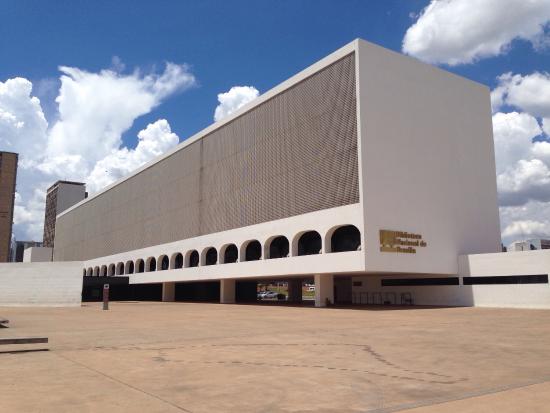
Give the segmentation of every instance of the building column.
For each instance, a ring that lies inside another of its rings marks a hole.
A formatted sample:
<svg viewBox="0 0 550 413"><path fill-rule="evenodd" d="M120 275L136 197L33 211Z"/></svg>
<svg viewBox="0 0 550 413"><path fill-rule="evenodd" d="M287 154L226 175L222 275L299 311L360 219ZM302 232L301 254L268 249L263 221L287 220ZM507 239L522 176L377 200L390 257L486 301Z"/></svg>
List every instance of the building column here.
<svg viewBox="0 0 550 413"><path fill-rule="evenodd" d="M315 307L327 307L327 301L329 305L334 304L334 276L327 274L314 274L315 290Z"/></svg>
<svg viewBox="0 0 550 413"><path fill-rule="evenodd" d="M171 302L175 301L175 282L163 282L162 285L162 301L165 302Z"/></svg>
<svg viewBox="0 0 550 413"><path fill-rule="evenodd" d="M220 303L225 304L230 304L235 303L236 299L236 283L234 279L220 279Z"/></svg>
<svg viewBox="0 0 550 413"><path fill-rule="evenodd" d="M289 279L287 283L288 289L288 301L291 302L298 303L302 302L302 279Z"/></svg>

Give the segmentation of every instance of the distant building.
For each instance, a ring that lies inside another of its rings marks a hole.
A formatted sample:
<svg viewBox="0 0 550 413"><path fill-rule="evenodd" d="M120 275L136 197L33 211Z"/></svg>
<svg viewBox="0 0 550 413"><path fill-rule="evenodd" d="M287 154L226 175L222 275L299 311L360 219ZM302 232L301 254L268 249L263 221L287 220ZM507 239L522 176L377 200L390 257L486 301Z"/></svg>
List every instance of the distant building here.
<svg viewBox="0 0 550 413"><path fill-rule="evenodd" d="M43 246L53 248L54 243L56 220L56 216L62 212L86 198L87 196L84 183L65 181L56 181L47 191L45 213L44 225Z"/></svg>
<svg viewBox="0 0 550 413"><path fill-rule="evenodd" d="M0 152L0 262L8 262L10 257L10 251L12 232L13 216L18 158L18 154L9 152Z"/></svg>
<svg viewBox="0 0 550 413"><path fill-rule="evenodd" d="M550 239L530 239L523 241L518 241L511 243L507 249L510 252L516 251L520 251L539 250L550 249Z"/></svg>
<svg viewBox="0 0 550 413"><path fill-rule="evenodd" d="M13 262L14 258L14 253L16 249L16 241L12 233L12 236L10 244L10 250L9 255L8 262Z"/></svg>
<svg viewBox="0 0 550 413"><path fill-rule="evenodd" d="M41 247L43 242L31 241L15 241L12 243L11 262L23 262L24 252L27 248L34 247Z"/></svg>

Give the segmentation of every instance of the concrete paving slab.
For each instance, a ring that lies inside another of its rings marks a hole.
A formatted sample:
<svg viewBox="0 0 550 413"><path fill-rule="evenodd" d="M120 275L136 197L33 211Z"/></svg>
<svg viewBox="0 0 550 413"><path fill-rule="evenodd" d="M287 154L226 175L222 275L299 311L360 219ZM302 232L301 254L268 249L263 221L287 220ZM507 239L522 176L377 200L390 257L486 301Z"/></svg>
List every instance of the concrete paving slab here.
<svg viewBox="0 0 550 413"><path fill-rule="evenodd" d="M0 400L8 412L53 412L74 410L92 412L213 412L381 412L408 411L412 413L489 411L539 411L550 404L546 393L550 380L550 311L467 308L424 308L317 309L313 308L183 303L111 303L110 311L102 311L100 302L77 308L1 308L2 313L11 320L10 334L50 337L49 352L1 353Z"/></svg>

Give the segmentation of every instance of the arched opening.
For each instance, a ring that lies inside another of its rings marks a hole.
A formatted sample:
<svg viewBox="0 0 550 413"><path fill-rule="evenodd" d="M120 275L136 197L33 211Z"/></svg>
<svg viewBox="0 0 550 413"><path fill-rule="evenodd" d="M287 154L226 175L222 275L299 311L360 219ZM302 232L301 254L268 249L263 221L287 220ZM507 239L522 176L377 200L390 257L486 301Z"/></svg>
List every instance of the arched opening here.
<svg viewBox="0 0 550 413"><path fill-rule="evenodd" d="M236 263L238 260L238 249L236 245L234 244L230 244L225 246L221 249L220 253L223 258L222 264L230 263Z"/></svg>
<svg viewBox="0 0 550 413"><path fill-rule="evenodd" d="M98 275L101 276L105 276L109 275L107 273L107 267L108 266L105 265L101 266L101 267Z"/></svg>
<svg viewBox="0 0 550 413"><path fill-rule="evenodd" d="M322 242L320 234L316 231L307 231L301 235L298 241L298 256L320 254L322 246Z"/></svg>
<svg viewBox="0 0 550 413"><path fill-rule="evenodd" d="M125 274L133 274L134 272L134 262L132 261L127 261L125 267Z"/></svg>
<svg viewBox="0 0 550 413"><path fill-rule="evenodd" d="M360 232L356 226L350 225L346 225L338 228L333 232L330 238L330 252L335 252L356 251L360 250L361 244L361 236Z"/></svg>
<svg viewBox="0 0 550 413"><path fill-rule="evenodd" d="M176 253L172 255L170 262L170 268L173 269L179 269L183 267L184 260L183 259L183 255L180 253Z"/></svg>
<svg viewBox="0 0 550 413"><path fill-rule="evenodd" d="M249 241L246 245L245 252L245 261L251 261L260 260L262 255L261 246L260 242L256 240L251 240L253 241Z"/></svg>
<svg viewBox="0 0 550 413"><path fill-rule="evenodd" d="M147 271L150 272L156 271L156 261L155 257L149 257L147 261L146 268Z"/></svg>
<svg viewBox="0 0 550 413"><path fill-rule="evenodd" d="M218 257L217 250L213 247L211 247L205 250L207 251L204 254L204 265L208 266L217 264L217 261Z"/></svg>
<svg viewBox="0 0 550 413"><path fill-rule="evenodd" d="M139 273L143 273L145 268L144 261L143 259L138 259L136 262L136 272Z"/></svg>
<svg viewBox="0 0 550 413"><path fill-rule="evenodd" d="M92 276L93 275L93 271L92 267L89 267L87 270L87 274L88 276Z"/></svg>
<svg viewBox="0 0 550 413"><path fill-rule="evenodd" d="M199 254L196 250L192 250L187 253L187 267L198 267L199 265Z"/></svg>
<svg viewBox="0 0 550 413"><path fill-rule="evenodd" d="M87 271L85 267L83 270L83 276L85 277L87 275Z"/></svg>
<svg viewBox="0 0 550 413"><path fill-rule="evenodd" d="M115 264L110 264L108 268L108 276L114 276L115 274Z"/></svg>
<svg viewBox="0 0 550 413"><path fill-rule="evenodd" d="M94 266L93 272L93 276L99 276L100 274L100 269L97 265L95 268Z"/></svg>
<svg viewBox="0 0 550 413"><path fill-rule="evenodd" d="M124 273L124 263L120 262L117 264L116 271L116 275L123 275Z"/></svg>
<svg viewBox="0 0 550 413"><path fill-rule="evenodd" d="M161 255L158 260L158 264L159 266L158 270L168 270L169 268L169 259L167 255Z"/></svg>
<svg viewBox="0 0 550 413"><path fill-rule="evenodd" d="M267 259L271 259L282 258L288 257L289 253L289 243L288 239L284 236L278 236L273 238L269 244Z"/></svg>

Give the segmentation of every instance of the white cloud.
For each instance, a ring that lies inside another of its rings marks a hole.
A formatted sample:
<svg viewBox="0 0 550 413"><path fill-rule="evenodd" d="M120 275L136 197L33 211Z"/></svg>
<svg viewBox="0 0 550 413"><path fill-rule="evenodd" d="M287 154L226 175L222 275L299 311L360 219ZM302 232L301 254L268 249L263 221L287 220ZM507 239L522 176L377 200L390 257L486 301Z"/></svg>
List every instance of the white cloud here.
<svg viewBox="0 0 550 413"><path fill-rule="evenodd" d="M503 236L505 237L519 239L525 239L529 237L537 238L540 237L546 237L550 232L550 222L546 221L542 222L530 220L518 221L514 221L503 230Z"/></svg>
<svg viewBox="0 0 550 413"><path fill-rule="evenodd" d="M516 164L497 176L497 181L501 203L506 206L515 205L522 205L529 200L550 201L550 170L544 162L538 159L525 160L521 159Z"/></svg>
<svg viewBox="0 0 550 413"><path fill-rule="evenodd" d="M518 74L507 73L499 76L497 88L491 94L492 100L495 110L500 109L504 104L518 108L536 117L550 118L550 73L545 73L536 72L525 76Z"/></svg>
<svg viewBox="0 0 550 413"><path fill-rule="evenodd" d="M60 168L66 168L67 159L71 159L71 165L84 166L86 171L92 168L95 164L121 145L121 135L131 127L135 119L144 114L148 113L157 106L168 96L191 86L196 82L193 75L188 72L186 66L167 63L163 73L142 75L137 71L130 75L123 75L110 70L104 70L98 73L90 73L76 68L62 67L61 86L59 94L56 100L59 106L59 119L52 127L49 135L47 151L47 160L40 167L45 172L58 173ZM72 174L76 173L77 169L69 169Z"/></svg>
<svg viewBox="0 0 550 413"><path fill-rule="evenodd" d="M26 189L28 199L24 200L20 194L16 192L14 210L14 225L20 228L19 234L24 238L20 240L28 240L41 241L43 234L44 209L46 197L46 190L49 185L47 182L36 183L36 186L30 190Z"/></svg>
<svg viewBox="0 0 550 413"><path fill-rule="evenodd" d="M543 131L537 119L529 113L518 112L503 113L499 112L493 115L493 130L495 146L495 157L500 206L522 205L531 200L550 201L550 143L543 141L534 141L536 137L543 136Z"/></svg>
<svg viewBox="0 0 550 413"><path fill-rule="evenodd" d="M530 238L544 238L550 236L550 202L529 201L525 204L520 206L500 207L501 225L503 229L502 235L505 241L504 244L507 245L512 241Z"/></svg>
<svg viewBox="0 0 550 413"><path fill-rule="evenodd" d="M534 158L542 160L545 164L550 165L550 143L546 141L537 141L532 144L531 149L531 153Z"/></svg>
<svg viewBox="0 0 550 413"><path fill-rule="evenodd" d="M531 200L522 205L501 207L500 210L501 222L501 226L504 230L509 227L513 228L515 222L526 222L528 221L541 223L544 225L550 224L550 202L546 202ZM545 232L541 231L538 235L543 235L547 236L550 235L550 231ZM503 236L507 237L511 235L509 230L505 235L503 230ZM544 228L543 226L539 226L539 229Z"/></svg>
<svg viewBox="0 0 550 413"><path fill-rule="evenodd" d="M545 32L545 26L550 20L550 2L546 0L432 0L430 4L422 11L418 19L407 31L403 40L402 48L404 52L430 63L454 65L474 62L479 59L499 55L507 50L514 39L521 39L531 42L535 48L544 47L548 41Z"/></svg>
<svg viewBox="0 0 550 413"><path fill-rule="evenodd" d="M179 139L171 130L167 121L163 119L149 125L138 134L138 144L133 150L122 145L122 134L129 129L139 116L148 113L168 97L195 84L195 79L186 66L168 63L161 73L143 73L137 70L130 74L119 73L125 69L120 59L113 59L117 71L109 70L92 73L77 68L61 67L61 86L56 101L58 105L58 117L49 129L39 100L32 95L32 82L21 78L10 79L0 85L0 144L2 148L20 153L20 160L17 184L18 192L14 213L15 231L18 239L41 240L46 188L58 179L80 180L85 181L90 192L96 191L134 169L178 143Z"/></svg>
<svg viewBox="0 0 550 413"><path fill-rule="evenodd" d="M521 159L530 158L531 148L533 138L541 134L542 130L539 125L536 118L526 113L513 112L507 113L499 113L493 114L493 128L497 174L501 173Z"/></svg>
<svg viewBox="0 0 550 413"><path fill-rule="evenodd" d="M497 87L490 93L494 111L512 108L518 110L507 113L498 112L493 115L493 130L494 134L498 185L503 236L509 242L519 238L539 236L550 236L550 224L548 220L550 213L550 141L550 77L548 73L535 72L529 75L523 75L508 73L499 76Z"/></svg>
<svg viewBox="0 0 550 413"><path fill-rule="evenodd" d="M9 79L5 82L0 82L0 147L4 150L20 153L20 163L23 164L44 151L46 144L46 133L48 124L43 114L39 99L31 95L32 91L32 83L26 79L22 78Z"/></svg>
<svg viewBox="0 0 550 413"><path fill-rule="evenodd" d="M179 143L179 136L172 132L169 123L164 119L159 119L154 123L149 125L143 130L138 133L138 137L139 141L135 149L129 149L125 147L114 150L104 158L96 163L86 181L91 192L96 192L118 179L127 175L153 158L160 155Z"/></svg>
<svg viewBox="0 0 550 413"><path fill-rule="evenodd" d="M227 92L218 94L218 101L219 103L215 110L214 116L214 120L218 121L228 116L259 96L259 92L254 86L234 86Z"/></svg>

